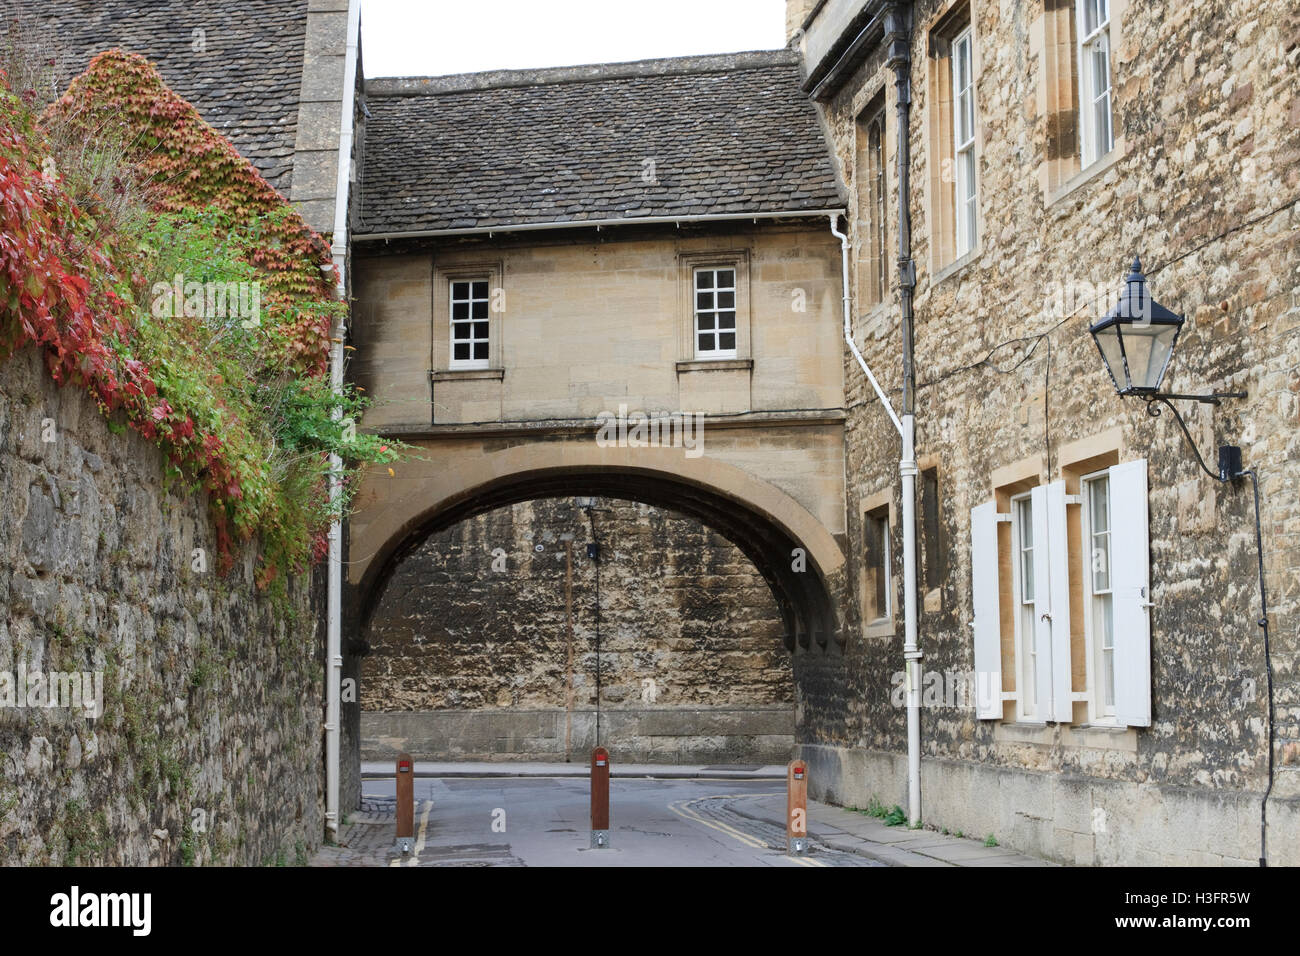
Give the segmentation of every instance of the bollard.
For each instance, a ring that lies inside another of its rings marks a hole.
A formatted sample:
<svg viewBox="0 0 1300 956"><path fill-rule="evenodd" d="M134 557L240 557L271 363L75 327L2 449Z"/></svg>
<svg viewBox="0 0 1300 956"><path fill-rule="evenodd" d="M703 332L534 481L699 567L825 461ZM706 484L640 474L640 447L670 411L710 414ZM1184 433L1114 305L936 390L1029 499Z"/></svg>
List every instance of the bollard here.
<svg viewBox="0 0 1300 956"><path fill-rule="evenodd" d="M605 748L598 747L592 752L591 770L591 848L607 848L609 844L609 780L610 770L608 753Z"/></svg>
<svg viewBox="0 0 1300 956"><path fill-rule="evenodd" d="M788 764L787 783L787 854L792 855L805 855L808 845L807 828L807 767L804 761L797 759Z"/></svg>
<svg viewBox="0 0 1300 956"><path fill-rule="evenodd" d="M414 842L414 803L413 799L414 781L413 764L409 753L402 752L397 756L396 771L396 849L403 854L411 853Z"/></svg>

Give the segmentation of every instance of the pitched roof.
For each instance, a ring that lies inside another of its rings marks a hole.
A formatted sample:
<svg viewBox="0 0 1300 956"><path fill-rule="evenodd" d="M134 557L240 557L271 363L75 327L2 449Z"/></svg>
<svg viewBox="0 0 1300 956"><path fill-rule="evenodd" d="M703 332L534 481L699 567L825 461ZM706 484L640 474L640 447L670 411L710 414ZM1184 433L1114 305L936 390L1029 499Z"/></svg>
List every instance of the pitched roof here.
<svg viewBox="0 0 1300 956"><path fill-rule="evenodd" d="M836 208L842 204L828 148L813 106L801 91L797 56L779 51L530 71L511 71L443 77L371 80L365 86L369 119L365 126L357 234L384 234L649 217L755 214Z"/></svg>
<svg viewBox="0 0 1300 956"><path fill-rule="evenodd" d="M0 38L17 22L19 41L56 58L56 78L61 91L99 53L116 46L154 61L168 86L195 106L206 121L229 139L282 195L289 196L296 134L309 0L183 0L0 0Z"/></svg>

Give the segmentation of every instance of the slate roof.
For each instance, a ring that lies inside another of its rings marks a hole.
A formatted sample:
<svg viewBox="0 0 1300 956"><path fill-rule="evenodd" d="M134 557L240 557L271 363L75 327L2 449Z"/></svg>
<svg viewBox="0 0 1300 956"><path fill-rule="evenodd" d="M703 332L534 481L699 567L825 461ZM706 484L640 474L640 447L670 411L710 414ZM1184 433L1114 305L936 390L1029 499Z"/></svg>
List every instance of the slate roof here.
<svg viewBox="0 0 1300 956"><path fill-rule="evenodd" d="M843 202L815 108L801 92L798 56L785 50L555 69L368 81L365 88L369 119L365 125L357 235L661 216L756 213L839 208Z"/></svg>
<svg viewBox="0 0 1300 956"><path fill-rule="evenodd" d="M290 191L309 0L117 0L0 0L0 40L18 23L19 40L55 57L60 92L99 53L116 46L154 61L168 86L195 106L206 121L224 135L287 198Z"/></svg>

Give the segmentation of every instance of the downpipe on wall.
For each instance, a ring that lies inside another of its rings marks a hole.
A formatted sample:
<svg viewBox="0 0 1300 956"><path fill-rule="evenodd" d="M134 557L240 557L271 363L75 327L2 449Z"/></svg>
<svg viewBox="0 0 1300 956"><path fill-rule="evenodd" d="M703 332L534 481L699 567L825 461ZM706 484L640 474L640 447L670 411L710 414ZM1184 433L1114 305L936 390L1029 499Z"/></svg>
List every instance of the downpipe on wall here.
<svg viewBox="0 0 1300 956"><path fill-rule="evenodd" d="M326 709L325 727L326 797L325 825L327 838L336 842L340 823L340 757L342 656L341 639L342 551L342 527L340 518L331 523L328 535L327 575L327 627L325 665ZM349 0L342 98L341 129L335 199L336 205L331 251L333 264L339 276L338 297L346 303L347 291L348 212L349 208L355 101L355 81L358 57L360 10L360 0ZM331 331L330 384L334 395L342 394L345 318L340 314ZM330 472L329 495L332 509L337 509L341 493L341 459L331 454L329 461ZM342 412L336 409L336 419Z"/></svg>
<svg viewBox="0 0 1300 956"><path fill-rule="evenodd" d="M844 336L846 344L873 388L881 404L900 435L902 446L899 468L902 484L904 603L904 653L908 743L908 783L909 823L914 826L919 823L921 810L920 775L920 719L921 653L917 647L915 479L917 470L914 454L914 414L907 413L900 419L854 341L849 286L849 236L837 229L837 214L830 217L830 230L841 242ZM910 342L905 348L910 353Z"/></svg>
<svg viewBox="0 0 1300 956"><path fill-rule="evenodd" d="M902 482L902 519L904 527L904 585L905 633L904 650L907 700L909 804L909 824L917 828L921 822L920 766L920 691L923 654L917 643L917 603L915 487L917 468L915 457L915 380L913 302L916 274L911 251L910 212L910 139L911 63L910 4L892 3L885 10L885 42L889 45L886 66L895 72L897 120L897 164L899 180L898 215L898 260L900 323L902 351L902 451L899 468Z"/></svg>
<svg viewBox="0 0 1300 956"><path fill-rule="evenodd" d="M897 112L898 228L898 260L902 374L902 418L895 411L853 340L849 283L849 244L847 235L836 228L836 216L831 216L831 232L841 241L844 329L845 341L899 433L902 446L899 465L902 505L904 603L904 662L907 717L908 807L909 826L916 827L921 824L920 737L920 714L923 652L919 649L917 622L917 563L915 493L917 466L915 458L915 388L913 298L916 275L911 250L910 213L910 161L911 41L909 4L891 2L880 11L884 21L884 41L888 49L885 66L894 71Z"/></svg>

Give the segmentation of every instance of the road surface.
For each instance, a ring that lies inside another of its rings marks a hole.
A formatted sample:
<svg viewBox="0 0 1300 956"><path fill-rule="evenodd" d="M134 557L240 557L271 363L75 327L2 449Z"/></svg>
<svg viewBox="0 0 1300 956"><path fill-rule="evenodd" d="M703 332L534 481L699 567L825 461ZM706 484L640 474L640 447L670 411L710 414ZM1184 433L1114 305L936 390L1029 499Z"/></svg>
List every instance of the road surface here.
<svg viewBox="0 0 1300 956"><path fill-rule="evenodd" d="M452 866L754 866L803 867L880 865L860 855L828 849L813 840L810 854L802 858L786 856L784 827L785 793L780 781L615 779L611 781L610 848L591 850L588 782L582 778L506 777L502 778L419 778L415 779L415 849L408 857L392 856L394 781L387 779L364 780L364 812L343 833L346 849L322 851L334 861L323 865Z"/></svg>

